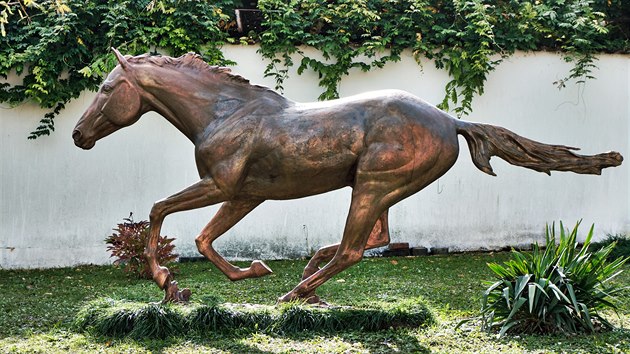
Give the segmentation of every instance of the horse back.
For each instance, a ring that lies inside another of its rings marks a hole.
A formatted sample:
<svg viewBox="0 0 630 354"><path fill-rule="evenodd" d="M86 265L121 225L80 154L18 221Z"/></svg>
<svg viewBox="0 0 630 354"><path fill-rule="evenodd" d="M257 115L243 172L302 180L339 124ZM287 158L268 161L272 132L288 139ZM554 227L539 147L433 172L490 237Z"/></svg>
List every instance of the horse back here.
<svg viewBox="0 0 630 354"><path fill-rule="evenodd" d="M235 196L271 199L289 199L321 193L347 186L354 186L358 175L398 173L412 174L419 156L427 160L436 159L444 146L457 145L456 133L450 118L432 106L406 93L399 91L387 91L366 94L333 101L291 105L273 114L259 114L255 112L232 122L210 137L198 155L198 160L215 180L224 179L217 184L224 184Z"/></svg>

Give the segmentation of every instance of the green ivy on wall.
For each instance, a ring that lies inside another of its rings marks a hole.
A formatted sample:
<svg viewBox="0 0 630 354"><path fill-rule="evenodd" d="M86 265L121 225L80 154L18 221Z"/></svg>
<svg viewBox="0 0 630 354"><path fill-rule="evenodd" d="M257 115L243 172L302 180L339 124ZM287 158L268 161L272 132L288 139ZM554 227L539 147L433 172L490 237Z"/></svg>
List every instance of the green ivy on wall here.
<svg viewBox="0 0 630 354"><path fill-rule="evenodd" d="M630 6L623 0L498 0L259 0L258 5L264 16L263 30L243 37L235 31L234 9L244 6L242 1L146 0L60 0L40 1L14 0L0 3L0 75L6 79L11 74L11 82L0 83L0 102L11 105L32 101L49 110L29 138L50 134L54 129L54 118L66 104L87 89L94 90L116 63L109 47L117 47L124 53L137 54L162 50L175 56L191 51L199 53L211 64L226 65L232 64L224 58L220 48L227 43L259 42L261 56L269 61L265 74L275 78L279 90L293 65L297 65L297 73L313 69L319 76L319 84L323 90L320 99L337 98L340 80L355 68L365 71L383 67L387 62L398 61L403 50L411 49L419 64L423 58L432 59L438 68L446 70L452 79L445 87L445 96L440 106L461 115L471 112L473 97L482 94L487 75L505 58L518 50L546 50L563 51L566 60L573 62L573 68L557 85L561 87L571 80L581 81L590 77L598 52L629 52L627 22ZM322 59L309 57L302 49L304 45L319 49Z"/></svg>
<svg viewBox="0 0 630 354"><path fill-rule="evenodd" d="M338 0L333 2L321 0L260 0L259 5L267 16L267 30L260 35L261 55L271 61L265 73L276 78L279 88L286 76L287 68L294 64L290 55L297 52L302 58L298 67L298 73L310 68L319 74L321 86L325 89L319 99L329 99L338 97L337 87L340 81L354 67L365 71L382 66L387 62L400 60L400 54L404 49L411 48L418 62L423 58L434 59L437 67L448 72L452 80L445 86L445 96L440 106L445 109L452 109L459 115L470 113L473 96L482 94L487 75L506 57L518 50L552 49L564 51L566 60L576 62L573 69L562 82L589 76L594 62L594 54L603 50L599 47L607 33L604 14L593 10L591 1L504 1L458 0L447 1L423 0L402 1L392 0ZM299 47L300 43L320 49L324 61L307 56Z"/></svg>
<svg viewBox="0 0 630 354"><path fill-rule="evenodd" d="M33 139L43 135L49 135L54 129L54 118L67 102L77 97L86 89L95 90L103 79L104 75L115 66L116 60L111 51L111 46L118 47L123 53L140 54L163 48L173 55L180 55L190 51L197 51L208 63L225 65L230 63L225 60L220 50L221 46L229 40L226 28L232 20L224 11L233 11L232 1L190 1L164 2L133 0L71 0L63 2L69 7L70 12L59 12L56 7L59 0L51 1L41 1L36 5L28 7L21 1L14 1L6 10L13 8L4 24L6 35L0 38L0 75L6 78L12 73L18 77L19 84L0 83L0 102L16 105L26 101L35 101L42 107L50 110L29 137Z"/></svg>

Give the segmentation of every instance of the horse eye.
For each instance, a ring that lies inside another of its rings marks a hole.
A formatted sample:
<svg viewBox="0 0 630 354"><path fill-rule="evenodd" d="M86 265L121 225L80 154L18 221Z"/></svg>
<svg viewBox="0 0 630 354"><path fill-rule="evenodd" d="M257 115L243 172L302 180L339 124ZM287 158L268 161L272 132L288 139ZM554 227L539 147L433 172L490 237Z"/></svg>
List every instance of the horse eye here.
<svg viewBox="0 0 630 354"><path fill-rule="evenodd" d="M114 88L110 85L106 85L108 84L104 85L103 85L101 89L102 92L107 93L111 92L113 89Z"/></svg>

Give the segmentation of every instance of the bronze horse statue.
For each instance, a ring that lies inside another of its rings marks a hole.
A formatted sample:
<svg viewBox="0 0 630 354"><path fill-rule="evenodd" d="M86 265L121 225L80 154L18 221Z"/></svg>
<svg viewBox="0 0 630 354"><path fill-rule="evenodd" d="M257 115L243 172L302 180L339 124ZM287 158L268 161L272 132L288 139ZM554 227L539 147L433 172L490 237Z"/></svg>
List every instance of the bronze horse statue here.
<svg viewBox="0 0 630 354"><path fill-rule="evenodd" d="M134 123L146 112L155 111L167 119L193 143L200 181L179 192L154 204L150 213L150 236L145 250L155 282L165 293L164 302L186 302L191 294L188 288L180 291L168 269L157 264L156 249L163 219L171 213L223 203L217 213L196 238L197 249L231 280L264 276L272 272L262 261L254 260L249 268L239 268L231 264L213 249L212 243L265 200L287 200L323 193L348 186L352 188L352 198L341 242L318 250L304 269L302 281L278 301L304 300L313 303L320 302L314 290L329 279L362 259L364 250L389 244L388 208L423 189L448 171L458 158L458 133L466 138L474 164L484 173L495 175L489 163L491 156L497 156L513 164L549 174L551 170L600 175L602 168L621 165L622 156L615 151L587 157L575 154L572 147L542 144L517 135L501 127L458 120L428 103L406 92L395 90L377 91L325 102L295 103L266 87L253 85L227 68L210 66L197 55L190 53L177 58L162 56L123 56L114 48L119 64L106 78L94 100L78 122L72 134L75 144L82 149L91 149L97 140Z"/></svg>

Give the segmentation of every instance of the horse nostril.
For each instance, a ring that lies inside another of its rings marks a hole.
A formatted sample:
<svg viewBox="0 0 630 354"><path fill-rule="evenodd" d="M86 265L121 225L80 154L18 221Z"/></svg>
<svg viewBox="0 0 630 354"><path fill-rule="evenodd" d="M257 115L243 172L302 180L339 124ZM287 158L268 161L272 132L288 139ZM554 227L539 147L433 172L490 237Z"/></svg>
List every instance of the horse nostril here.
<svg viewBox="0 0 630 354"><path fill-rule="evenodd" d="M78 141L81 137L82 135L80 131L78 130L74 130L72 136L72 137L74 141Z"/></svg>

